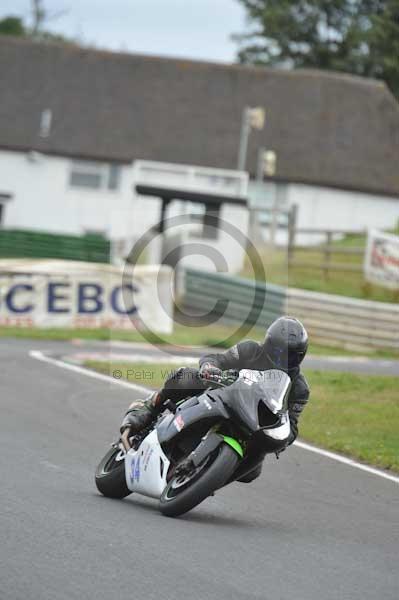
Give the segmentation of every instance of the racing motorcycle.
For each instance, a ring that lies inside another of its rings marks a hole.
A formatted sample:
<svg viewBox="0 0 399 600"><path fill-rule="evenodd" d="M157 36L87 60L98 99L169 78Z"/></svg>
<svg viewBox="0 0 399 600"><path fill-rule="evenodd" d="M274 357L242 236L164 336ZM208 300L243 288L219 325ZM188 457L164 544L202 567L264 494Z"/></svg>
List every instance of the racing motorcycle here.
<svg viewBox="0 0 399 600"><path fill-rule="evenodd" d="M105 496L113 498L124 498L133 492L159 500L159 509L164 515L175 517L188 512L216 491L232 482L250 480L251 473L257 468L267 454L278 454L286 447L290 434L290 424L288 412L288 397L291 386L290 376L279 370L257 371L244 369L240 371L225 371L218 380L209 381L209 388L200 395L188 398L176 404L169 400L165 405L166 409L155 423L132 437L127 429L119 441L115 443L100 462L96 470L95 479L98 490Z"/></svg>

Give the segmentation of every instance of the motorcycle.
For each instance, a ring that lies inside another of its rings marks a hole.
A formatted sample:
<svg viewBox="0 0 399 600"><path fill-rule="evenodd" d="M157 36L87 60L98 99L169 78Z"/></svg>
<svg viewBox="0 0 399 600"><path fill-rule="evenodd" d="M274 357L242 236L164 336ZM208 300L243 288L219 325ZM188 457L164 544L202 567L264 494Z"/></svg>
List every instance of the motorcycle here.
<svg viewBox="0 0 399 600"><path fill-rule="evenodd" d="M159 509L164 515L175 517L188 512L221 488L235 481L251 480L251 474L261 463L267 454L278 454L286 448L290 434L290 424L288 412L288 397L291 386L291 378L284 372L279 370L257 371L244 369L240 371L225 371L218 380L208 381L209 386L201 395L188 398L176 404L169 400L165 406L167 410L154 423L137 434L130 437L128 429L118 442L113 444L96 469L95 480L98 490L107 497L122 499L133 492L159 500Z"/></svg>

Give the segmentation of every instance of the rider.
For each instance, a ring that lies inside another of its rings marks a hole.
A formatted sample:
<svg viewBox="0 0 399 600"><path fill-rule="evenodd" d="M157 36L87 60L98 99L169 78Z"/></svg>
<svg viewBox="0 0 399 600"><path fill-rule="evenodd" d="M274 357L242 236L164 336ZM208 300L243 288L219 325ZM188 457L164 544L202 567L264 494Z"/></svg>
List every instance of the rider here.
<svg viewBox="0 0 399 600"><path fill-rule="evenodd" d="M309 388L305 378L300 370L300 365L306 354L308 346L308 335L302 323L295 318L284 316L275 320L267 330L263 343L247 340L239 343L223 353L210 353L199 358L200 369L186 368L178 369L167 379L163 388L158 392L152 393L147 399L133 402L125 416L121 426L122 434L128 427L133 435L151 423L162 411L167 400L177 402L187 397L201 394L209 385L209 381L220 378L223 370L234 369L250 369L263 371L276 368L286 371L292 380L292 385L288 400L288 404L291 432L288 445L292 444L298 435L298 419L309 398ZM260 475L262 465L259 465L250 478L239 480L247 482L251 481Z"/></svg>

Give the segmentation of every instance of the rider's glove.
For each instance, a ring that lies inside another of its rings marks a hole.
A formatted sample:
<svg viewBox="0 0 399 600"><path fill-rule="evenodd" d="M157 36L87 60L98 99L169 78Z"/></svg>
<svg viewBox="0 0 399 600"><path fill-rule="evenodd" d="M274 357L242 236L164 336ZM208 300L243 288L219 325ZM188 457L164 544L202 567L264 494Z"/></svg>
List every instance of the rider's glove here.
<svg viewBox="0 0 399 600"><path fill-rule="evenodd" d="M203 379L211 381L218 381L221 379L222 375L222 370L215 366L210 363L205 363L201 365L200 370L200 375Z"/></svg>
<svg viewBox="0 0 399 600"><path fill-rule="evenodd" d="M157 401L158 393L153 393L145 400L140 400L133 402L124 418L119 431L122 433L128 428L133 434L138 432L142 429L150 424L159 414L162 408L163 407L158 406Z"/></svg>

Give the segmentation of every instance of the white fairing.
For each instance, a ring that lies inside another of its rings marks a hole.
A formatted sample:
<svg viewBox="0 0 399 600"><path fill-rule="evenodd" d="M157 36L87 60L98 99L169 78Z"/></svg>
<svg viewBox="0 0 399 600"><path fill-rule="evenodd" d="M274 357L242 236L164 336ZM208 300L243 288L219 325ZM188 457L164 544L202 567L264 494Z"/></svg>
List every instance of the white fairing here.
<svg viewBox="0 0 399 600"><path fill-rule="evenodd" d="M126 482L129 489L133 492L137 492L143 495L159 499L166 485L166 478L170 462L163 452L158 440L157 430L153 430L143 441L138 450L131 449L127 454L125 458L125 468Z"/></svg>

